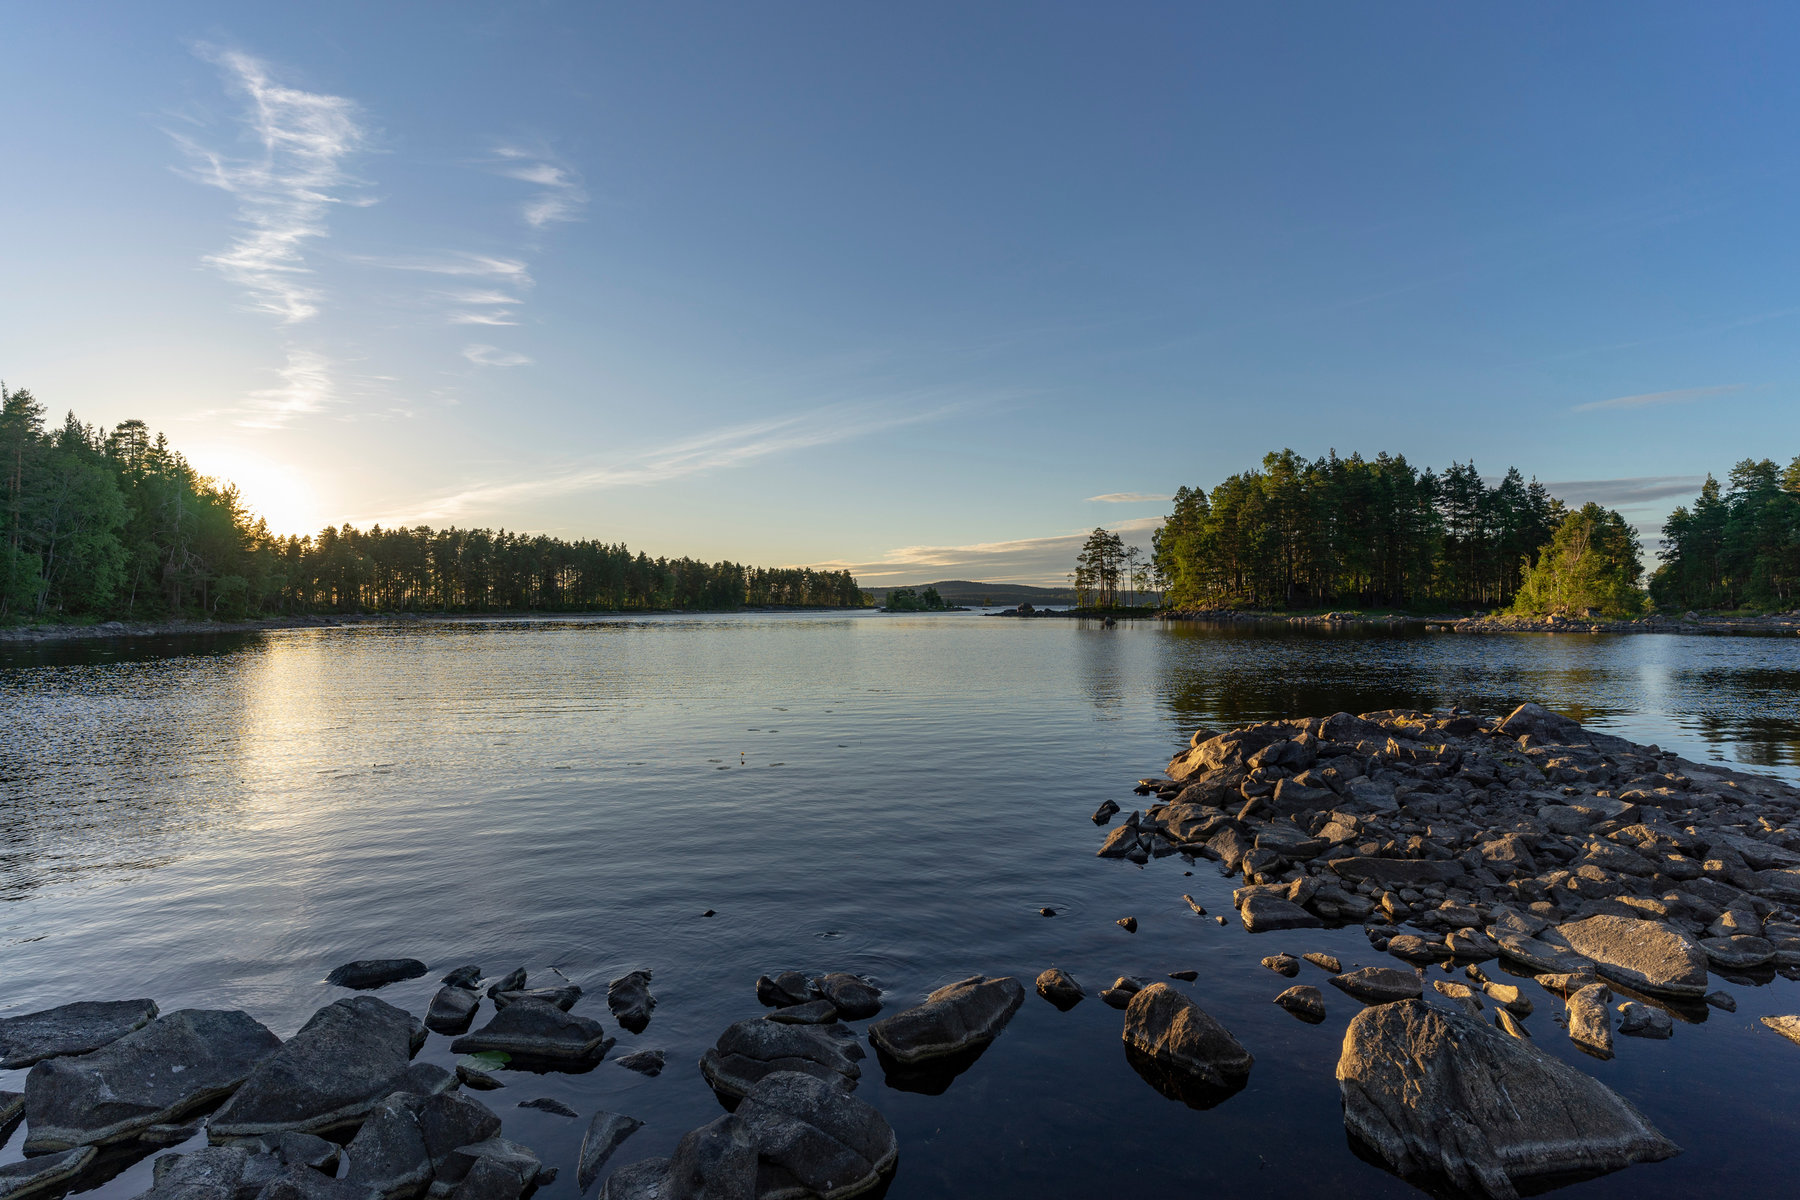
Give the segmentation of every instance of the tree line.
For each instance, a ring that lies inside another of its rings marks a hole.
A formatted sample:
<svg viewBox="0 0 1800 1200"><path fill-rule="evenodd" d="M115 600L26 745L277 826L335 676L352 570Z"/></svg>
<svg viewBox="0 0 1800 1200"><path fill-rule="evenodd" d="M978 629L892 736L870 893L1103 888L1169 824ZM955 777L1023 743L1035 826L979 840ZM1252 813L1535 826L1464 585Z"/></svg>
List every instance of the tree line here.
<svg viewBox="0 0 1800 1200"><path fill-rule="evenodd" d="M1740 461L1730 472L1725 489L1709 473L1693 505L1677 507L1664 526L1660 565L1650 578L1650 593L1659 606L1674 609L1794 609L1800 589L1800 456L1783 469L1770 459Z"/></svg>
<svg viewBox="0 0 1800 1200"><path fill-rule="evenodd" d="M576 541L482 529L328 527L315 536L276 536L244 506L235 486L203 476L141 421L129 420L106 432L68 415L60 426L46 427L43 408L28 391L0 388L0 488L5 536L0 542L0 621L286 615L364 611L555 612L732 609L744 606L859 607L871 603L850 573L650 557L616 542Z"/></svg>

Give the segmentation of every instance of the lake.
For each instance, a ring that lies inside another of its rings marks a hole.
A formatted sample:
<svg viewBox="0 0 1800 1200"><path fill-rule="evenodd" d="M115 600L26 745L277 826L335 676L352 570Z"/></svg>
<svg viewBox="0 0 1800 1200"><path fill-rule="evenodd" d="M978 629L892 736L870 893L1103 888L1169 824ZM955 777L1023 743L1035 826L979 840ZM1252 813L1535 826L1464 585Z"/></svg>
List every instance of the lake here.
<svg viewBox="0 0 1800 1200"><path fill-rule="evenodd" d="M721 1111L694 1064L728 1023L761 1014L752 981L777 968L865 973L887 990L888 1014L963 976L1072 971L1091 997L1067 1014L1031 994L1003 1036L938 1096L888 1086L872 1054L858 1092L892 1121L902 1152L889 1197L1166 1195L1220 1187L1238 1196L1419 1196L1346 1142L1332 1068L1354 1003L1327 987L1328 1021L1308 1027L1270 1002L1290 981L1259 966L1263 954L1327 950L1351 965L1393 965L1355 928L1252 936L1190 913L1182 892L1230 917L1232 883L1212 863L1100 861L1090 812L1107 797L1134 808L1133 781L1160 772L1196 726L1405 706L1501 711L1533 699L1624 737L1800 779L1800 640L1655 636L1474 636L991 618L831 613L422 621L162 642L65 644L0 650L0 1017L76 1000L153 996L162 1007L241 1007L284 1037L341 992L321 980L347 959L413 955L434 970L375 994L422 1016L440 974L462 963L576 983L620 1045L587 1075L506 1074L507 1088L479 1095L562 1176L540 1195L573 1200L580 1123L515 1104L542 1096L644 1119L614 1164L658 1154ZM1764 988L1724 985L1739 1003L1660 1042L1622 1038L1610 1063L1581 1056L1554 1022L1561 1006L1532 984L1536 1043L1618 1089L1686 1150L1680 1157L1567 1187L1566 1196L1771 1195L1800 1167L1800 1049L1759 1026L1758 1015L1800 1011L1800 985L1780 978ZM1120 1044L1121 1015L1091 996L1120 973L1159 977L1185 967L1200 973L1186 989L1256 1055L1247 1089L1204 1112L1165 1098L1133 1071ZM658 1007L644 1034L624 1034L604 1009L605 983L635 967L653 970ZM150 1186L148 1159L87 1194L130 1197ZM667 1071L646 1079L612 1060L644 1047L668 1051ZM420 1057L452 1066L447 1039L433 1034ZM0 1161L19 1158L23 1131L13 1132Z"/></svg>

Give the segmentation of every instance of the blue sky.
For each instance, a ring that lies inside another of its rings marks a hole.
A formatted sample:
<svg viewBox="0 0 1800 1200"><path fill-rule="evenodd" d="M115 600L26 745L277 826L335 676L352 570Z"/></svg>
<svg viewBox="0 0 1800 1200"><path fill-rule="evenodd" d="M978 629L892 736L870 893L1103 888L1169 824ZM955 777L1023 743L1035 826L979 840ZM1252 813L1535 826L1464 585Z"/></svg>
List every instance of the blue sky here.
<svg viewBox="0 0 1800 1200"><path fill-rule="evenodd" d="M1472 458L1489 475L1511 466L1650 524L1742 457L1800 454L1794 347L1800 344L1800 11L1786 5L967 5L225 4L8 5L0 125L0 377L94 423L145 418L204 469L230 478L285 532L343 520L478 524L623 541L653 553L851 566L867 584L959 577L1059 582L1082 531L1104 522L1143 540L1176 485L1210 485L1275 449L1402 452L1422 466Z"/></svg>

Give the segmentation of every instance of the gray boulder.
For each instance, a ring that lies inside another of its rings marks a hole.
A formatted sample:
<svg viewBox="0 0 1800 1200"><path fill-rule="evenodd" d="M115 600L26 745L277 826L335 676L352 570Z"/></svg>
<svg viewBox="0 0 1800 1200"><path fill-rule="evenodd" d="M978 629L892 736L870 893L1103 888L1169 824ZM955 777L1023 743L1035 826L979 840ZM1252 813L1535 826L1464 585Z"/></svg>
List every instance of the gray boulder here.
<svg viewBox="0 0 1800 1200"><path fill-rule="evenodd" d="M407 1075L410 1058L424 1040L425 1030L406 1012L373 997L350 997L320 1008L290 1040L263 1062L209 1121L209 1136L215 1143L292 1131L317 1133L358 1122Z"/></svg>
<svg viewBox="0 0 1800 1200"><path fill-rule="evenodd" d="M860 977L844 972L832 972L821 977L812 984L816 994L829 1002L844 1019L859 1020L875 1016L882 1007L880 990Z"/></svg>
<svg viewBox="0 0 1800 1200"><path fill-rule="evenodd" d="M930 992L923 1004L876 1022L868 1029L869 1040L888 1056L903 1065L956 1055L986 1044L999 1034L1023 1000L1024 988L1012 977L989 978L977 975Z"/></svg>
<svg viewBox="0 0 1800 1200"><path fill-rule="evenodd" d="M828 1000L818 999L806 1003L778 1008L765 1015L765 1019L781 1023L802 1024L823 1024L835 1022L839 1017L838 1009Z"/></svg>
<svg viewBox="0 0 1800 1200"><path fill-rule="evenodd" d="M1085 991L1073 977L1059 967L1046 968L1036 979L1035 984L1037 992L1061 1011L1069 1011L1085 997Z"/></svg>
<svg viewBox="0 0 1800 1200"><path fill-rule="evenodd" d="M799 971L784 971L771 975L759 976L755 984L757 999L767 1007L785 1007L807 1003L812 999L811 985L806 976Z"/></svg>
<svg viewBox="0 0 1800 1200"><path fill-rule="evenodd" d="M345 1177L348 1181L388 1197L414 1196L433 1180L432 1162L419 1126L418 1113L424 1102L420 1097L406 1093L394 1093L377 1103L344 1151L350 1167Z"/></svg>
<svg viewBox="0 0 1800 1200"><path fill-rule="evenodd" d="M49 1058L90 1053L146 1025L158 1015L158 1006L150 999L116 1001L80 1002L0 1020L0 1069L24 1068Z"/></svg>
<svg viewBox="0 0 1800 1200"><path fill-rule="evenodd" d="M853 1089L862 1074L858 1062L866 1053L849 1030L840 1025L809 1025L775 1022L762 1017L736 1022L722 1033L714 1046L703 1053L699 1066L709 1085L724 1098L742 1098L765 1076L781 1070L809 1074L845 1091Z"/></svg>
<svg viewBox="0 0 1800 1200"><path fill-rule="evenodd" d="M340 965L325 977L328 984L359 990L377 989L391 983L422 976L429 970L424 962L414 959L379 959L375 960L360 960Z"/></svg>
<svg viewBox="0 0 1800 1200"><path fill-rule="evenodd" d="M1535 703L1521 704L1499 723L1496 730L1510 737L1535 735L1546 741L1563 744L1585 741L1584 731L1578 722Z"/></svg>
<svg viewBox="0 0 1800 1200"><path fill-rule="evenodd" d="M549 1063L590 1066L598 1062L613 1043L598 1020L565 1012L553 1004L534 999L525 999L509 1004L481 1029L457 1038L452 1044L452 1051L461 1054L496 1051Z"/></svg>
<svg viewBox="0 0 1800 1200"><path fill-rule="evenodd" d="M1519 1184L1563 1174L1601 1172L1672 1156L1680 1151L1630 1104L1603 1084L1518 1040L1463 1014L1436 1010L1419 1001L1403 1001L1362 1010L1349 1024L1336 1071L1348 1129L1401 1176L1443 1176L1457 1189L1499 1197L1516 1197Z"/></svg>
<svg viewBox="0 0 1800 1200"><path fill-rule="evenodd" d="M479 993L471 988L446 985L432 999L425 1020L426 1027L434 1032L452 1036L466 1032L479 1005Z"/></svg>
<svg viewBox="0 0 1800 1200"><path fill-rule="evenodd" d="M308 1167L289 1166L263 1187L253 1200L379 1200L377 1194L345 1179L332 1178Z"/></svg>
<svg viewBox="0 0 1800 1200"><path fill-rule="evenodd" d="M659 1076L666 1064L666 1053L660 1049L647 1049L623 1056L616 1060L620 1067L651 1077Z"/></svg>
<svg viewBox="0 0 1800 1200"><path fill-rule="evenodd" d="M1246 930L1252 934L1305 928L1315 928L1323 925L1321 918L1289 900L1267 892L1257 892L1245 897L1238 913Z"/></svg>
<svg viewBox="0 0 1800 1200"><path fill-rule="evenodd" d="M1592 960L1599 974L1631 989L1656 995L1701 998L1707 990L1708 959L1705 950L1695 939L1656 921L1612 915L1598 915L1557 926L1557 932L1575 952Z"/></svg>
<svg viewBox="0 0 1800 1200"><path fill-rule="evenodd" d="M1309 985L1296 985L1285 990L1275 997L1274 1003L1296 1017L1310 1024L1322 1023L1327 1015L1322 994L1317 987Z"/></svg>
<svg viewBox="0 0 1800 1200"><path fill-rule="evenodd" d="M528 980L528 976L525 968L516 968L488 987L488 994L490 998L496 997L501 993L521 990L525 988Z"/></svg>
<svg viewBox="0 0 1800 1200"><path fill-rule="evenodd" d="M655 1001L650 991L651 971L637 969L609 983L607 997L609 1008L622 1027L635 1034L640 1033L647 1027Z"/></svg>
<svg viewBox="0 0 1800 1200"><path fill-rule="evenodd" d="M473 990L477 989L482 977L480 965L470 964L456 968L441 978L440 982L447 986L464 988Z"/></svg>
<svg viewBox="0 0 1800 1200"><path fill-rule="evenodd" d="M0 1090L0 1144L2 1146L14 1123L24 1115L25 1097L23 1092Z"/></svg>
<svg viewBox="0 0 1800 1200"><path fill-rule="evenodd" d="M580 1193L585 1194L598 1177L601 1170L620 1145L643 1125L642 1121L622 1114L600 1111L594 1115L583 1138L578 1157L578 1184Z"/></svg>
<svg viewBox="0 0 1800 1200"><path fill-rule="evenodd" d="M898 1142L886 1119L872 1106L806 1074L778 1071L765 1077L751 1090L735 1113L760 1162L756 1191L759 1200L799 1200L803 1197L854 1197L877 1189L898 1160Z"/></svg>
<svg viewBox="0 0 1800 1200"><path fill-rule="evenodd" d="M87 1144L99 1145L134 1138L150 1126L171 1123L236 1091L282 1044L273 1033L240 1011L187 1010L168 1014L90 1054L44 1060L34 1065L26 1080L27 1153L36 1154Z"/></svg>
<svg viewBox="0 0 1800 1200"><path fill-rule="evenodd" d="M61 1186L87 1168L99 1152L92 1146L81 1146L0 1165L0 1200L21 1200Z"/></svg>
<svg viewBox="0 0 1800 1200"><path fill-rule="evenodd" d="M1422 996L1423 988L1420 978L1415 972L1383 967L1369 967L1331 977L1328 982L1366 1005L1380 1005L1408 999L1416 1000Z"/></svg>
<svg viewBox="0 0 1800 1200"><path fill-rule="evenodd" d="M443 1194L463 1200L520 1200L537 1182L549 1182L554 1173L543 1169L537 1155L528 1148L498 1136L458 1147L451 1152L432 1189L434 1195Z"/></svg>
<svg viewBox="0 0 1800 1200"><path fill-rule="evenodd" d="M1659 1007L1634 1001L1628 1001L1618 1006L1619 1020L1618 1031L1621 1035L1666 1041L1673 1034L1673 1022L1669 1013Z"/></svg>
<svg viewBox="0 0 1800 1200"><path fill-rule="evenodd" d="M1128 1048L1162 1066L1176 1070L1202 1084L1217 1088L1234 1088L1246 1081L1254 1060L1230 1032L1184 994L1165 983L1155 983L1136 992L1127 1008L1122 1038Z"/></svg>

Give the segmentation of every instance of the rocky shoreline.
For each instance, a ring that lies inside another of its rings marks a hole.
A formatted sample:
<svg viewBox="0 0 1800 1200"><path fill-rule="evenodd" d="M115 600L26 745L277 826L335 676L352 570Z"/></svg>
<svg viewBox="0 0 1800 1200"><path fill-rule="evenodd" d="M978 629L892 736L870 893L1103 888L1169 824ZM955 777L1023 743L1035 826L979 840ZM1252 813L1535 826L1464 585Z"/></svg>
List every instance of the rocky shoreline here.
<svg viewBox="0 0 1800 1200"><path fill-rule="evenodd" d="M1397 613L1331 612L1320 614L1293 614L1231 610L1173 610L1156 614L1161 620L1226 624L1275 624L1347 630L1362 627L1391 630L1405 628L1473 634L1524 633L1652 633L1697 636L1800 636L1800 611L1741 617L1723 617L1690 612L1678 617L1660 614L1625 620L1555 614L1542 617L1434 615L1418 616Z"/></svg>
<svg viewBox="0 0 1800 1200"><path fill-rule="evenodd" d="M161 622L134 622L112 621L94 624L42 624L0 629L0 643L47 643L124 638L160 638L220 635L297 628L326 628L369 623L390 619L351 614L340 616L310 616L261 618L238 621L192 620L183 619Z"/></svg>

